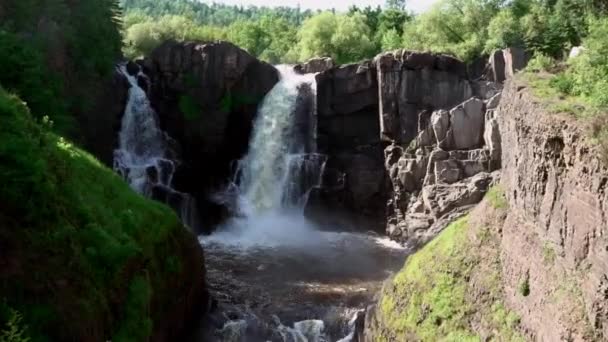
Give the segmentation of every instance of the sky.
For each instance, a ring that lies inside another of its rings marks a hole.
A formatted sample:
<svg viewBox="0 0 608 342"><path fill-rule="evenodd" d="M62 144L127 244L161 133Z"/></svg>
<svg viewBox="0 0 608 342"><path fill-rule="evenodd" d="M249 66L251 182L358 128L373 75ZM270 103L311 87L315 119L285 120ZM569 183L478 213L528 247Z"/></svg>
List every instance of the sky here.
<svg viewBox="0 0 608 342"><path fill-rule="evenodd" d="M302 8L319 9L328 9L335 8L342 11L346 10L353 4L363 8L368 5L375 6L384 4L386 0L303 0L215 0L208 2L213 2L240 5L272 6L288 6L295 7L299 4ZM428 9L436 0L407 0L407 7L414 12L419 13Z"/></svg>

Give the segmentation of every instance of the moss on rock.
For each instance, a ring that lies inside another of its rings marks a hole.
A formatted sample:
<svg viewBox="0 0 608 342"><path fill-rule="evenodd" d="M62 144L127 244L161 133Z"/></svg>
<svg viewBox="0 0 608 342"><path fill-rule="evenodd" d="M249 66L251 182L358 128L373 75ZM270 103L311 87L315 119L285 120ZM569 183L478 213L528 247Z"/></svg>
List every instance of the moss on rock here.
<svg viewBox="0 0 608 342"><path fill-rule="evenodd" d="M165 321L167 313L188 311L182 308L186 299L191 300L188 305L200 304L204 297L202 252L194 237L185 230L174 213L163 205L146 199L134 193L122 179L91 156L49 130L33 120L25 104L0 88L0 180L3 184L0 193L0 302L23 315L23 322L32 341L103 341L116 336L115 341L144 341L172 329ZM0 322L0 331L7 322Z"/></svg>
<svg viewBox="0 0 608 342"><path fill-rule="evenodd" d="M384 287L377 307L368 323L368 333L373 341L482 341L492 339L507 341L525 340L518 332L519 319L517 315L506 308L502 300L501 270L498 232L504 216L504 206L495 204L495 196L490 196L471 214L454 222L426 246L409 257L403 269L391 280Z"/></svg>

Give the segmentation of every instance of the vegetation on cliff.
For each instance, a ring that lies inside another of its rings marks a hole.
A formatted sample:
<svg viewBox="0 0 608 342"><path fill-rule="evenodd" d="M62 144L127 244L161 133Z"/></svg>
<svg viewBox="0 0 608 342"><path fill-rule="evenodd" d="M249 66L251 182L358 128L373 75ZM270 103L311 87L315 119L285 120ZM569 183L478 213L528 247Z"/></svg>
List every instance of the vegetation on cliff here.
<svg viewBox="0 0 608 342"><path fill-rule="evenodd" d="M192 238L169 208L135 194L122 179L85 152L48 130L51 123L46 117L36 124L23 101L0 88L0 180L3 185L0 191L0 294L0 337L12 333L34 341L85 340L144 341L152 334L153 324L159 322L162 315L173 309L177 299L172 293L175 279L192 270L182 269L181 264L189 258L203 255L185 255Z"/></svg>
<svg viewBox="0 0 608 342"><path fill-rule="evenodd" d="M454 222L431 242L409 258L404 267L384 288L369 332L375 341L483 341L489 338L504 341L520 341L525 339L518 331L519 319L517 315L504 307L502 290L499 229L507 211L504 196L498 187L490 191L486 200L469 215Z"/></svg>

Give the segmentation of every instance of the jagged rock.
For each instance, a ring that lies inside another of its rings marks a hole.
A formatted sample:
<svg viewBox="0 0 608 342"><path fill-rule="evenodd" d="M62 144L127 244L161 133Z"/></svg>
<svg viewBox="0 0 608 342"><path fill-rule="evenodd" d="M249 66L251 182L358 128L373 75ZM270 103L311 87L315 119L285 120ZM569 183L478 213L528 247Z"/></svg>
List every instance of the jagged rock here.
<svg viewBox="0 0 608 342"><path fill-rule="evenodd" d="M481 100L474 98L463 103L450 111L450 128L448 140L450 149L468 149L478 147L482 142L484 123L484 105Z"/></svg>
<svg viewBox="0 0 608 342"><path fill-rule="evenodd" d="M515 73L522 70L526 67L529 60L529 56L527 52L522 48L516 47L512 47L503 50L504 61L505 65L505 79L509 79L513 77Z"/></svg>
<svg viewBox="0 0 608 342"><path fill-rule="evenodd" d="M487 102L486 107L487 110L492 110L497 108L500 103L501 97L501 93L498 93L490 98Z"/></svg>
<svg viewBox="0 0 608 342"><path fill-rule="evenodd" d="M457 162L451 158L447 160L435 162L434 169L435 167L435 181L440 184L442 183L451 184L456 182L460 180L462 176L462 173Z"/></svg>
<svg viewBox="0 0 608 342"><path fill-rule="evenodd" d="M448 111L444 110L434 111L431 119L431 123L435 138L436 138L436 144L441 147L445 146L447 135L450 128L450 115Z"/></svg>
<svg viewBox="0 0 608 342"><path fill-rule="evenodd" d="M503 83L505 80L505 64L504 55L502 50L495 50L491 55L489 61L489 73L487 77L490 81Z"/></svg>
<svg viewBox="0 0 608 342"><path fill-rule="evenodd" d="M327 71L335 67L335 64L332 58L328 57L321 57L319 58L315 58L311 59L305 63L294 66L294 70L300 74L317 73Z"/></svg>
<svg viewBox="0 0 608 342"><path fill-rule="evenodd" d="M492 169L500 167L501 147L501 135L499 127L499 123L495 116L495 111L488 111L486 114L486 120L484 133L484 137L485 143L489 151L490 157L492 161Z"/></svg>

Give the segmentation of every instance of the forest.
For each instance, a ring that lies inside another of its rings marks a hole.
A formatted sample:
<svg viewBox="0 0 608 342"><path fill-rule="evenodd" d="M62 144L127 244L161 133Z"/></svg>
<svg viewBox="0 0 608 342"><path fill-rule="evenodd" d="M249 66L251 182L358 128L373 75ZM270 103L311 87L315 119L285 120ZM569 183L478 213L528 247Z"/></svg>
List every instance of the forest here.
<svg viewBox="0 0 608 342"><path fill-rule="evenodd" d="M494 50L511 46L523 47L534 56L533 66L558 72L563 75L552 81L552 86L562 92L589 97L594 104L608 105L606 78L606 42L604 38L608 27L608 3L598 0L441 0L428 11L417 15L406 10L406 0L389 0L384 7L351 7L348 12L302 10L298 8L263 8L207 4L192 0L121 0L124 16L122 25L125 55L131 58L144 56L165 40L229 40L252 54L273 64L302 62L317 56L329 56L340 64L371 58L380 52L400 48L447 53L469 62ZM557 67L557 62L564 60L571 48L584 44L591 51L571 64Z"/></svg>

